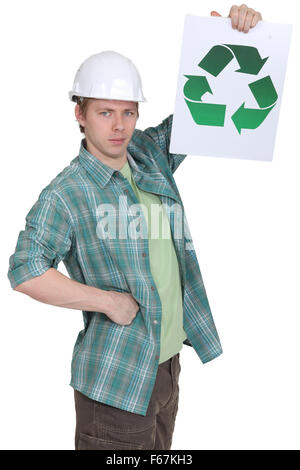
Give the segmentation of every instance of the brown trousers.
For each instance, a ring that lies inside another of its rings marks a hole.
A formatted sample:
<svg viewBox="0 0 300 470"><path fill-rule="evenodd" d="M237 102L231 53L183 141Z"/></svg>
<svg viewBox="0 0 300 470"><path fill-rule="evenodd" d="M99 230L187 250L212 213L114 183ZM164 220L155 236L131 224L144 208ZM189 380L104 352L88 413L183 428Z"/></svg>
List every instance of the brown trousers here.
<svg viewBox="0 0 300 470"><path fill-rule="evenodd" d="M159 365L155 383L147 411L146 416L141 415L117 408L91 399L77 390L74 390L76 417L75 450L108 450L147 449L170 450L178 407L179 391L178 379L181 368L179 360L179 352L168 360Z"/></svg>

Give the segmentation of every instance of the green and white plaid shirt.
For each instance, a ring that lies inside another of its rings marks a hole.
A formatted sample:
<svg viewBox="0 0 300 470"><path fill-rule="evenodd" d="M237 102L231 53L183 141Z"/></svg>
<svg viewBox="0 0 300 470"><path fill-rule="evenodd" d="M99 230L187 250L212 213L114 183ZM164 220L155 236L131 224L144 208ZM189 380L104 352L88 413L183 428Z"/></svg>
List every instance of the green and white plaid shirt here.
<svg viewBox="0 0 300 470"><path fill-rule="evenodd" d="M105 290L131 293L139 305L139 311L130 325L120 325L110 320L107 315L97 312L83 311L84 330L80 331L74 347L71 370L71 386L93 399L137 414L146 415L156 377L160 354L161 302L150 271L148 241L146 237L102 237L98 229L100 204L109 204L115 206L116 226L128 211L125 200L129 206L138 202L127 179L118 171L104 164L86 150L83 138L80 148L80 153L42 190L37 201L26 216L26 227L19 235L15 251L10 257L8 275L12 288L57 266L62 260L72 280ZM186 220L172 209L176 204L185 214L173 174L186 155L169 154L169 147L172 119L171 115L156 127L151 127L143 131L136 129L128 146L128 158L136 185L143 190L159 195L164 207L170 207L169 218L171 231L179 264L183 299L183 326L188 338L184 343L193 347L204 364L222 354L222 349L212 316Z"/></svg>

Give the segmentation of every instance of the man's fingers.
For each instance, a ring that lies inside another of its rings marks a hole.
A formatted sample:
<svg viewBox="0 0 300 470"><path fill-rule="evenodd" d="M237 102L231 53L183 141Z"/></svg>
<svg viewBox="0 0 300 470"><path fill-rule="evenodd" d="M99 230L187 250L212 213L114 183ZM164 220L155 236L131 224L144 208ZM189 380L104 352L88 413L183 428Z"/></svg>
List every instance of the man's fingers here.
<svg viewBox="0 0 300 470"><path fill-rule="evenodd" d="M250 29L254 27L262 18L261 14L253 9L252 8L248 8L246 4L242 4L241 6L233 5L230 10L228 17L231 19L232 27L234 29L238 29L238 31L243 31L244 33L248 33ZM211 16L221 16L217 11L211 11Z"/></svg>
<svg viewBox="0 0 300 470"><path fill-rule="evenodd" d="M251 28L253 17L254 19L255 11L253 9L249 9L246 15L244 26L243 30L245 34L246 33L249 32L250 26Z"/></svg>
<svg viewBox="0 0 300 470"><path fill-rule="evenodd" d="M248 7L244 4L239 8L239 12L238 27L238 31L243 31L246 17L248 9Z"/></svg>
<svg viewBox="0 0 300 470"><path fill-rule="evenodd" d="M253 28L258 22L258 21L262 20L262 17L260 12L256 12L253 17L252 20L251 24L251 28Z"/></svg>
<svg viewBox="0 0 300 470"><path fill-rule="evenodd" d="M239 10L238 6L234 5L233 5L230 10L229 16L231 19L233 29L237 29L238 24Z"/></svg>

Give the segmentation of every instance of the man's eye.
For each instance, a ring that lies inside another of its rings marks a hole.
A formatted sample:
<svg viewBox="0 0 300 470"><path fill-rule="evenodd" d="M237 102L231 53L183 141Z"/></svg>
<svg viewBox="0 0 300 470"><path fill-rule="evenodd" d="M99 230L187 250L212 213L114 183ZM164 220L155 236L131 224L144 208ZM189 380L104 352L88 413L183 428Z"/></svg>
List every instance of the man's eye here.
<svg viewBox="0 0 300 470"><path fill-rule="evenodd" d="M100 112L100 115L102 115L106 117L110 115L110 112L106 111L107 112ZM135 114L134 113L130 111L125 111L125 113L127 116L131 116Z"/></svg>

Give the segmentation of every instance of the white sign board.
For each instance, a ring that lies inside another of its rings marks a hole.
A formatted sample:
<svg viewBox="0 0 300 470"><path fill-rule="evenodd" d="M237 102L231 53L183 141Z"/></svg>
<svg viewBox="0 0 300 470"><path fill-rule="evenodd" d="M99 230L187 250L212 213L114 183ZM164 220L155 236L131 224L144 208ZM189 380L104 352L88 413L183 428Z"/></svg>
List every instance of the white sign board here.
<svg viewBox="0 0 300 470"><path fill-rule="evenodd" d="M230 18L208 18L186 15L185 22L170 147L170 152L175 153L214 156L259 160L272 160L276 133L292 29L292 25L268 23L262 20L246 34L232 28Z"/></svg>

